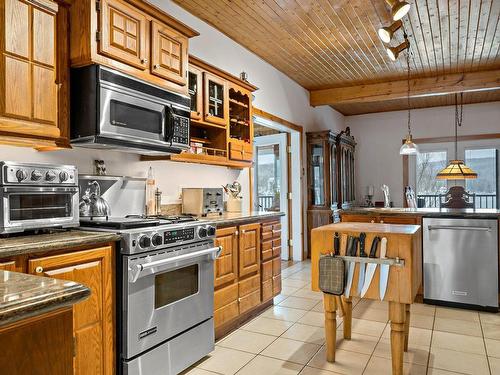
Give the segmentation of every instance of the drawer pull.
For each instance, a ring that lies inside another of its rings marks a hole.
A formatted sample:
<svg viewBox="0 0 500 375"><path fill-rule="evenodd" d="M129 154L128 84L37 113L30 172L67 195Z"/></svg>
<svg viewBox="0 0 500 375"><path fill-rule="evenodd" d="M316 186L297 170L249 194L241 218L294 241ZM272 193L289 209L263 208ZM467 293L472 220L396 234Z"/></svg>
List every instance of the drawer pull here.
<svg viewBox="0 0 500 375"><path fill-rule="evenodd" d="M272 230L273 235L276 234L280 234L281 232L281 230Z"/></svg>
<svg viewBox="0 0 500 375"><path fill-rule="evenodd" d="M234 233L235 236L238 236L239 234L240 233L236 230Z"/></svg>
<svg viewBox="0 0 500 375"><path fill-rule="evenodd" d="M371 220L371 223L375 223L375 221L373 220Z"/></svg>
<svg viewBox="0 0 500 375"><path fill-rule="evenodd" d="M246 232L247 231L243 229L242 231L241 229L241 234L245 234Z"/></svg>
<svg viewBox="0 0 500 375"><path fill-rule="evenodd" d="M385 222L383 220L379 220L381 221L379 222L383 224Z"/></svg>
<svg viewBox="0 0 500 375"><path fill-rule="evenodd" d="M38 266L35 268L35 272L38 273L43 273L43 268L42 266Z"/></svg>

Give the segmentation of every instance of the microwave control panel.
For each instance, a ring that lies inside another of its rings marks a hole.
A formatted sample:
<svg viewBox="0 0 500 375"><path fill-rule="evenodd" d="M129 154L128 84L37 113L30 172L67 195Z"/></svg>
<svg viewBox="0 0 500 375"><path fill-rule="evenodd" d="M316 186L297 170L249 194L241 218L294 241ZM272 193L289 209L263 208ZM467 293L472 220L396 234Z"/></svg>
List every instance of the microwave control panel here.
<svg viewBox="0 0 500 375"><path fill-rule="evenodd" d="M174 115L174 126L172 142L179 143L189 145L189 119L185 117L177 116L179 115Z"/></svg>

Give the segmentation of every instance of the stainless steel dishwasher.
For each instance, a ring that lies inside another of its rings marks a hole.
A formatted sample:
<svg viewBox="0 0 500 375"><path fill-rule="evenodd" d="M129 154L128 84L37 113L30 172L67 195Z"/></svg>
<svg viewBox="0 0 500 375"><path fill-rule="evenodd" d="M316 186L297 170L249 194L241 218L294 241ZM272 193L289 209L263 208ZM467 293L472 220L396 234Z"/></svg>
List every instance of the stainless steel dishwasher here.
<svg viewBox="0 0 500 375"><path fill-rule="evenodd" d="M493 219L437 218L423 218L423 256L424 302L428 303L460 307L477 308L494 311L498 311L498 221Z"/></svg>

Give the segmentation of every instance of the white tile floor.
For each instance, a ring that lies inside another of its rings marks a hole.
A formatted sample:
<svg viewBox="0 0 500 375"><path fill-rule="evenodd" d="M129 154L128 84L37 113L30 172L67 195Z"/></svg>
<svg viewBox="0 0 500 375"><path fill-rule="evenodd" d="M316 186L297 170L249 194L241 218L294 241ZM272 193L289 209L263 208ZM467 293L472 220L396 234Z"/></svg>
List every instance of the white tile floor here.
<svg viewBox="0 0 500 375"><path fill-rule="evenodd" d="M283 293L275 299L275 305L262 313L256 318L216 343L215 351L184 373L189 375L232 374L265 375L284 374L318 375L347 374L386 375L391 374L390 335L390 326L387 321L387 303L365 300L354 300L352 332L352 339L348 341L342 339L342 319L337 320L339 325L338 336L337 359L335 363L327 363L325 354L324 321L321 293L311 291L310 286L311 271L309 262L302 262L283 270ZM495 314L414 304L412 308L409 349L404 358L404 373L418 375L445 375L468 374L473 375L500 374L500 314Z"/></svg>

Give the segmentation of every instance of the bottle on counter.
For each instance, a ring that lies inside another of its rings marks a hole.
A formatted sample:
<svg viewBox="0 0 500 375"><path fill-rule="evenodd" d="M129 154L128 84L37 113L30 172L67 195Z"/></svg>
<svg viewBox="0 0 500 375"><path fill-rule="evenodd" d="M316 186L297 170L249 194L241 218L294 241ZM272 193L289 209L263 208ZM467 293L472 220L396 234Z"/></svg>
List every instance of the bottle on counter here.
<svg viewBox="0 0 500 375"><path fill-rule="evenodd" d="M156 183L152 167L150 165L149 169L146 182L146 215L155 215L156 213L155 195L156 187Z"/></svg>

